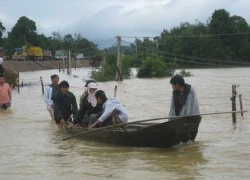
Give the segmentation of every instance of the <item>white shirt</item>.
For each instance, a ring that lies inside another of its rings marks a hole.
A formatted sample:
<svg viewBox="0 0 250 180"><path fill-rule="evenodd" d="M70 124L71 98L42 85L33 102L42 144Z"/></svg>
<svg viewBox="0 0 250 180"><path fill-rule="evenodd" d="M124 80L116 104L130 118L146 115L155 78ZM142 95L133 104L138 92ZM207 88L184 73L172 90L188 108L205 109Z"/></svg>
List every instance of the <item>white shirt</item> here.
<svg viewBox="0 0 250 180"><path fill-rule="evenodd" d="M3 59L4 58L0 57L0 65L3 64Z"/></svg>
<svg viewBox="0 0 250 180"><path fill-rule="evenodd" d="M116 98L109 98L103 105L104 111L100 118L98 119L102 122L110 116L112 112L116 109L117 110L121 112L118 114L118 118L123 122L121 123L126 123L128 120L128 114L125 109Z"/></svg>
<svg viewBox="0 0 250 180"><path fill-rule="evenodd" d="M47 86L45 90L44 97L44 101L46 102L47 106L51 106L53 104L53 100L51 99L52 97L52 92L53 88L49 86Z"/></svg>

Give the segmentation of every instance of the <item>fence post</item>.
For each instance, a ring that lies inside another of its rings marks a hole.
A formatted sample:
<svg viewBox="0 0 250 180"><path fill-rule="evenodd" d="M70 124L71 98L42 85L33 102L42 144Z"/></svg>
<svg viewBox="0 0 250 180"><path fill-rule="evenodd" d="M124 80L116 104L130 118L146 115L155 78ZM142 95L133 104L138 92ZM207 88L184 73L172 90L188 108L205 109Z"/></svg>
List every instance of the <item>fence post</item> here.
<svg viewBox="0 0 250 180"><path fill-rule="evenodd" d="M42 93L44 96L44 87L42 77L40 77L41 85L42 89Z"/></svg>
<svg viewBox="0 0 250 180"><path fill-rule="evenodd" d="M236 89L236 85L232 85L232 95L231 99L232 103L232 111L236 111L236 96L237 94ZM236 113L234 113L236 112L232 113L232 117L233 123L236 123Z"/></svg>
<svg viewBox="0 0 250 180"><path fill-rule="evenodd" d="M78 65L77 63L78 70L80 66L79 63L80 65L79 59L78 57L77 61Z"/></svg>
<svg viewBox="0 0 250 180"><path fill-rule="evenodd" d="M241 117L243 117L243 109L242 98L242 94L239 94L239 98L240 106L241 113Z"/></svg>
<svg viewBox="0 0 250 180"><path fill-rule="evenodd" d="M59 68L59 72L61 72L61 60L59 58L58 62Z"/></svg>
<svg viewBox="0 0 250 180"><path fill-rule="evenodd" d="M20 91L20 86L19 79L18 77L17 84L18 94Z"/></svg>
<svg viewBox="0 0 250 180"><path fill-rule="evenodd" d="M75 71L77 67L77 59L76 57L74 63L75 61Z"/></svg>
<svg viewBox="0 0 250 180"><path fill-rule="evenodd" d="M20 78L20 72L18 72L17 87L18 91L19 94L20 90L20 82L19 84Z"/></svg>
<svg viewBox="0 0 250 180"><path fill-rule="evenodd" d="M114 93L114 97L116 97L117 87L118 86L115 86Z"/></svg>

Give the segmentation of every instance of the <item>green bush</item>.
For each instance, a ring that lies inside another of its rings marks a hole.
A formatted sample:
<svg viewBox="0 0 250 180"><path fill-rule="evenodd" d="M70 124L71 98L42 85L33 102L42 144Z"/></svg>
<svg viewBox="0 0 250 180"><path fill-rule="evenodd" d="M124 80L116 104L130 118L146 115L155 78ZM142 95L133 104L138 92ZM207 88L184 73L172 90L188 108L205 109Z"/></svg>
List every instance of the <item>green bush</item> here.
<svg viewBox="0 0 250 180"><path fill-rule="evenodd" d="M116 67L117 59L115 54L109 54L106 61L106 64L102 64L102 66L100 69L91 71L91 78L97 81L103 82L106 81L111 81L115 80L116 71L117 65ZM124 57L121 61L121 74L123 79L130 78L131 74L130 64L132 59Z"/></svg>
<svg viewBox="0 0 250 180"><path fill-rule="evenodd" d="M176 65L175 63L166 63L162 58L158 56L159 57L147 57L145 61L142 62L142 67L139 68L138 72L137 77L164 77L171 76L173 75L175 71Z"/></svg>
<svg viewBox="0 0 250 180"><path fill-rule="evenodd" d="M188 71L186 71L183 69L182 69L179 74L180 75L183 77L189 77L194 75L190 72Z"/></svg>

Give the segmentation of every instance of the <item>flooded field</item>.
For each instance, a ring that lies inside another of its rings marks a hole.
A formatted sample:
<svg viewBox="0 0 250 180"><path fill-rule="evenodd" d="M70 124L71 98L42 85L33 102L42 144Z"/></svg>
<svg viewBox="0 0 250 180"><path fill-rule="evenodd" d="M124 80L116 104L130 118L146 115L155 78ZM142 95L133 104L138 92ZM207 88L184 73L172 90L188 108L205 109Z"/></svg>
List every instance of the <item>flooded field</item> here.
<svg viewBox="0 0 250 180"><path fill-rule="evenodd" d="M11 110L4 112L0 110L0 158L0 179L86 179L196 179L248 179L250 175L250 111L250 81L249 68L196 69L189 70L194 76L185 78L186 82L194 86L197 93L201 114L227 111L231 111L232 84L236 84L238 94L242 94L243 102L243 108L249 111L242 117L237 113L237 124L232 124L232 114L223 114L203 115L198 134L194 143L182 144L169 149L125 147L83 140L78 138L62 141L67 135L64 131L58 129L56 125L51 121L44 102L40 82L42 76L45 85L50 84L50 75L58 74L61 80L67 80L70 84L70 91L74 93L78 101L84 89L85 80L89 77L90 68L83 68L79 70L73 70L72 75L54 70L21 73L20 78L24 85L21 89L19 94L15 88L12 92L13 97ZM120 82L112 82L98 83L99 89L103 89L109 97L114 96L114 87L118 86L117 95L129 113L129 121L133 121L168 116L172 89L169 83L170 78L160 78L144 79L133 78ZM237 98L237 110L239 110L239 99Z"/></svg>

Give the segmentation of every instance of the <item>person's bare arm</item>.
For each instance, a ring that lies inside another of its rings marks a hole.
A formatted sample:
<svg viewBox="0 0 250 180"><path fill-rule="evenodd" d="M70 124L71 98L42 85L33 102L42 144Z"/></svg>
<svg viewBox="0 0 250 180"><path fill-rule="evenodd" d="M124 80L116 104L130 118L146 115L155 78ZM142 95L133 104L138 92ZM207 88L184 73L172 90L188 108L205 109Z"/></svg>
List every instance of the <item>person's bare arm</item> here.
<svg viewBox="0 0 250 180"><path fill-rule="evenodd" d="M12 100L12 95L10 87L8 93L10 101Z"/></svg>

